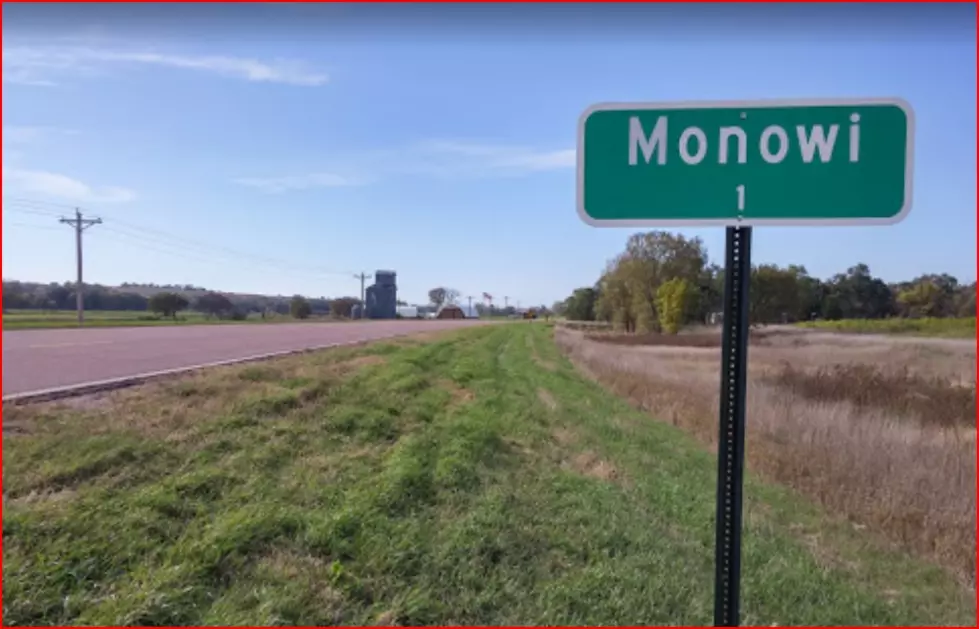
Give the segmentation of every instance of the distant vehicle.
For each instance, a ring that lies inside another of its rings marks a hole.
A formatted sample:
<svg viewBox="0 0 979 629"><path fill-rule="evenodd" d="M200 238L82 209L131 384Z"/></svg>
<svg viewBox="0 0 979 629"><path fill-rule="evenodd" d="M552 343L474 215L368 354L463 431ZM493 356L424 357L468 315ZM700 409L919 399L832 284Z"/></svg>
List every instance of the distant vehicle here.
<svg viewBox="0 0 979 629"><path fill-rule="evenodd" d="M528 319L536 319L538 316L537 311L534 309L529 309L523 313L523 318Z"/></svg>

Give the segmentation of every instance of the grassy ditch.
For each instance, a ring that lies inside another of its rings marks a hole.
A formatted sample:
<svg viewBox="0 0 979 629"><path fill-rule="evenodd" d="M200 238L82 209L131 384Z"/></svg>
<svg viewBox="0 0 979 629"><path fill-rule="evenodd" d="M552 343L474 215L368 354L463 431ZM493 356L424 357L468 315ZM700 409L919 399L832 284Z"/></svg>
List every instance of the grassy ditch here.
<svg viewBox="0 0 979 629"><path fill-rule="evenodd" d="M675 427L654 420L577 373L552 340L551 325L486 326L425 338L404 339L208 371L175 380L68 402L4 409L3 612L6 625L467 624L706 625L712 612L715 459L701 445ZM879 543L876 538L822 512L794 493L750 478L747 489L742 618L744 625L967 624L974 620L973 595L939 568Z"/></svg>

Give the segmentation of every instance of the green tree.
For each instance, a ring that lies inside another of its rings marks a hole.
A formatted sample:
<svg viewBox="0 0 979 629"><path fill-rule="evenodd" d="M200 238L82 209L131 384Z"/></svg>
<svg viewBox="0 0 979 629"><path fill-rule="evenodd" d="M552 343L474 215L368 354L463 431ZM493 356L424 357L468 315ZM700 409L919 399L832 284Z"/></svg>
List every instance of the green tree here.
<svg viewBox="0 0 979 629"><path fill-rule="evenodd" d="M771 264L757 266L753 269L749 296L750 320L754 324L796 321L805 307L808 275L803 267L791 265L784 269Z"/></svg>
<svg viewBox="0 0 979 629"><path fill-rule="evenodd" d="M652 231L632 235L627 241L625 251L618 264L631 307L632 318L639 329L652 330L659 326L657 291L661 284L674 278L681 278L697 287L704 279L707 262L707 253L702 241L698 238L688 239L682 235L663 231ZM691 308L683 315L686 319L694 315L695 308Z"/></svg>
<svg viewBox="0 0 979 629"><path fill-rule="evenodd" d="M976 283L974 282L967 286L960 286L956 293L954 311L953 316L960 317L974 317L977 315L976 296Z"/></svg>
<svg viewBox="0 0 979 629"><path fill-rule="evenodd" d="M175 319L178 312L187 308L189 304L188 300L181 294L172 292L161 292L153 295L149 298L147 306L151 311L166 317L171 317Z"/></svg>
<svg viewBox="0 0 979 629"><path fill-rule="evenodd" d="M599 281L599 293L595 306L596 318L605 321L626 332L634 332L636 321L634 310L634 301L626 278L628 271L621 256L607 264L606 271Z"/></svg>
<svg viewBox="0 0 979 629"><path fill-rule="evenodd" d="M438 307L448 304L455 303L461 293L457 290L445 287L437 287L429 290L428 295L430 303Z"/></svg>
<svg viewBox="0 0 979 629"><path fill-rule="evenodd" d="M234 310L234 305L228 297L222 294L215 292L209 292L197 298L194 304L194 309L209 316L230 316Z"/></svg>
<svg viewBox="0 0 979 629"><path fill-rule="evenodd" d="M872 276L867 265L861 263L849 268L845 274L838 274L826 283L826 293L823 302L823 317L827 319L852 319L857 318L874 319L883 318L897 313L894 295L890 287L880 279Z"/></svg>
<svg viewBox="0 0 979 629"><path fill-rule="evenodd" d="M290 312L291 316L297 319L306 319L310 316L312 309L308 301L304 296L296 295L290 300Z"/></svg>
<svg viewBox="0 0 979 629"><path fill-rule="evenodd" d="M799 309L796 315L797 320L805 321L814 319L819 316L826 293L826 286L820 279L811 277L806 272L799 276L799 291L800 295L799 304Z"/></svg>
<svg viewBox="0 0 979 629"><path fill-rule="evenodd" d="M923 289L931 295L931 302L926 308L931 313L926 316L942 317L956 316L959 301L958 297L964 287L959 286L957 278L948 274L927 274L919 277L912 281L912 286L918 286L924 284L930 284L934 289Z"/></svg>
<svg viewBox="0 0 979 629"><path fill-rule="evenodd" d="M30 308L33 304L24 287L20 282L14 281L3 281L2 303L4 312L9 309Z"/></svg>
<svg viewBox="0 0 979 629"><path fill-rule="evenodd" d="M330 304L330 312L333 317L351 318L354 306L360 303L358 298L352 297L341 297L333 300Z"/></svg>
<svg viewBox="0 0 979 629"><path fill-rule="evenodd" d="M723 310L724 279L723 268L716 264L711 264L704 267L695 286L695 294L691 299L692 303L690 313L691 319L703 323L707 322L712 313L719 312Z"/></svg>
<svg viewBox="0 0 979 629"><path fill-rule="evenodd" d="M439 308L446 300L446 289L442 287L437 287L428 291L428 296L430 303Z"/></svg>
<svg viewBox="0 0 979 629"><path fill-rule="evenodd" d="M688 280L677 277L666 281L658 287L656 298L659 317L659 324L662 331L668 334L677 334L686 319L694 293L692 284Z"/></svg>
<svg viewBox="0 0 979 629"><path fill-rule="evenodd" d="M924 280L916 282L909 287L897 294L897 301L906 315L913 318L941 316L942 304L942 291L940 287L931 281Z"/></svg>
<svg viewBox="0 0 979 629"><path fill-rule="evenodd" d="M591 321L595 320L595 304L597 295L595 289L590 287L577 288L568 299L564 302L563 309L563 313L568 319L578 321Z"/></svg>

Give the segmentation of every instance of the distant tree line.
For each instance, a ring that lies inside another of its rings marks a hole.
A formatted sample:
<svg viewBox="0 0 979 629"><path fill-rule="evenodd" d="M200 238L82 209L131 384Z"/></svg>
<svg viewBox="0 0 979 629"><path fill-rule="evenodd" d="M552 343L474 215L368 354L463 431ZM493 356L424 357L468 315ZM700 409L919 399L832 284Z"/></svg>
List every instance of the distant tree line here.
<svg viewBox="0 0 979 629"><path fill-rule="evenodd" d="M129 282L122 282L119 287L124 289L127 288L144 288L158 289L172 291L188 291L207 292L208 289L190 284L181 285L177 284L164 284L146 283L142 284Z"/></svg>
<svg viewBox="0 0 979 629"><path fill-rule="evenodd" d="M84 289L84 306L89 310L154 312L166 317L173 317L179 312L190 309L208 316L224 318L243 318L253 313L288 315L292 314L295 297L248 295L210 291L190 285L154 285L125 283L118 287L111 287L95 284L86 285ZM3 280L3 310L73 310L76 306L76 288L72 282L46 284L11 280ZM331 314L349 317L354 304L360 302L354 297L342 297L333 299L300 297L306 304L297 310L306 316Z"/></svg>
<svg viewBox="0 0 979 629"><path fill-rule="evenodd" d="M554 305L555 311L572 320L608 322L625 331L676 331L681 326L696 322L707 323L723 309L724 268L709 262L703 242L698 238L688 239L681 235L660 231L630 235L624 251L610 261L594 285L578 288L566 299ZM926 274L906 282L888 283L874 276L866 264L859 263L826 280L810 276L804 266L763 264L752 267L749 310L752 324L787 323L806 320L877 319L892 317L976 317L976 283L962 284L949 274Z"/></svg>

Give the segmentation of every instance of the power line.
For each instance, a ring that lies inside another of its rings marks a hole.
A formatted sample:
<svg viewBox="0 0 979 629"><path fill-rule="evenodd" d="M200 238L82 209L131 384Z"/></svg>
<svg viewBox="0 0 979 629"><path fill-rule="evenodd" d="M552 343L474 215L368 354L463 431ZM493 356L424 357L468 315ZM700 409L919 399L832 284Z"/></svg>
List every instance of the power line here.
<svg viewBox="0 0 979 629"><path fill-rule="evenodd" d="M149 236L128 228L108 227L107 225L106 230L123 237L116 240L123 240L128 239L138 243L140 247L144 247L148 244L154 246L158 252L197 259L216 260L238 264L248 264L258 267L270 267L277 270L319 278L334 274L312 268L234 251L218 247L210 247L202 244L186 243L174 239L170 240Z"/></svg>
<svg viewBox="0 0 979 629"><path fill-rule="evenodd" d="M197 250L191 247L184 248L175 244L125 232L108 226L104 226L105 233L100 232L99 237L106 237L116 242L127 244L137 248L141 251L151 251L173 257L185 259L206 264L221 263L239 265L245 264L254 267L272 267L273 271L282 272L282 269L278 269L266 262L257 262L247 259L239 260L225 254ZM293 268L288 272L322 280L323 274L312 273L307 269Z"/></svg>
<svg viewBox="0 0 979 629"><path fill-rule="evenodd" d="M65 209L70 209L74 210L76 207L75 205L39 200L28 199L20 197L15 197L4 194L3 199L10 202L32 206L42 206Z"/></svg>
<svg viewBox="0 0 979 629"><path fill-rule="evenodd" d="M49 212L34 210L23 209L19 208L4 208L3 211L5 213L12 213L32 215L50 217L56 217L60 216L60 213L53 212Z"/></svg>
<svg viewBox="0 0 979 629"><path fill-rule="evenodd" d="M202 248L167 241L120 229L114 226L106 226L105 230L118 236L114 239L143 247L150 245L154 247L156 251L173 255L184 256L191 255L196 259L215 260L213 259L229 260L228 256L222 256L211 251L206 251Z"/></svg>
<svg viewBox="0 0 979 629"><path fill-rule="evenodd" d="M61 229L57 227L46 225L40 225L24 223L4 221L3 226L6 227L22 227L42 230L61 231Z"/></svg>
<svg viewBox="0 0 979 629"><path fill-rule="evenodd" d="M328 275L348 275L350 271L339 271L293 263L261 255L203 242L136 224L102 212L103 216L110 219L115 227L113 231L131 238L197 252L204 252L212 257L216 251L242 259L249 259L270 266L276 266L287 270L321 277ZM46 207L75 207L58 203L5 196L3 203L30 208L26 209L14 208L4 211L9 211L42 216L58 216L58 214L46 210Z"/></svg>
<svg viewBox="0 0 979 629"><path fill-rule="evenodd" d="M108 238L116 242L132 246L142 251L151 251L163 254L172 257L178 257L198 262L209 264L213 264L215 259L175 249L161 248L158 244L151 241L136 240L127 234L112 229L107 226L103 226L103 229L111 233L100 233L99 238Z"/></svg>
<svg viewBox="0 0 979 629"><path fill-rule="evenodd" d="M112 226L104 226L104 236L116 241L137 244L141 250L155 251L165 255L182 257L199 261L212 262L216 258L226 262L245 263L282 269L290 272L318 278L334 275L352 275L361 282L361 300L362 316L366 315L365 282L373 277L363 272L358 274L347 271L339 271L293 263L252 253L212 244L140 225L103 213L112 222ZM76 208L60 203L4 196L4 211L50 217L59 215L48 208ZM80 209L76 209L76 221L81 217ZM81 265L79 240L79 279Z"/></svg>
<svg viewBox="0 0 979 629"><path fill-rule="evenodd" d="M172 234L156 229L141 226L110 216L114 223L129 231L137 233L140 238L152 237L168 245L178 246L183 248L201 250L211 253L218 250L239 258L246 258L258 261L263 264L279 266L308 273L312 271L321 275L347 275L349 271L338 271L316 267L311 267L261 255L203 242Z"/></svg>

